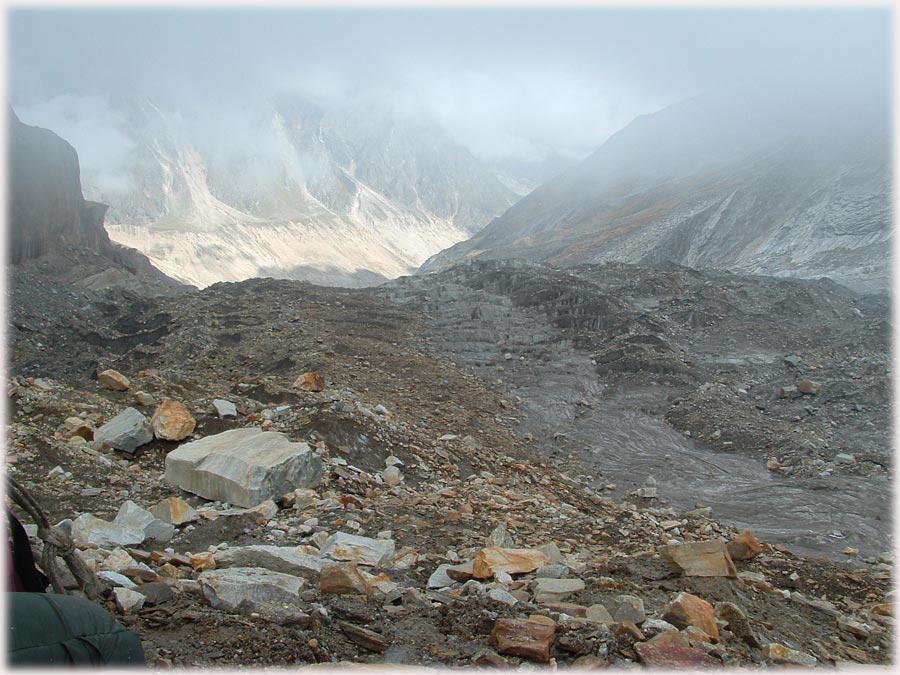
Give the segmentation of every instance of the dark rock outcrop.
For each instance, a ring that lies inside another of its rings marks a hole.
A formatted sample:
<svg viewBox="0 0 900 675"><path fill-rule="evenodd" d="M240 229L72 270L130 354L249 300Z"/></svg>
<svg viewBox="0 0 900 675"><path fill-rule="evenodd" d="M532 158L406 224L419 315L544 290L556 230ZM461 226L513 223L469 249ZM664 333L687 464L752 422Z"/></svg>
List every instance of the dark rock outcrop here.
<svg viewBox="0 0 900 675"><path fill-rule="evenodd" d="M39 256L56 247L67 246L83 246L97 252L110 252L111 245L103 224L108 205L85 200L82 193L78 155L71 145L51 131L23 124L10 109L8 166L9 176L9 254L12 262L16 263Z"/></svg>

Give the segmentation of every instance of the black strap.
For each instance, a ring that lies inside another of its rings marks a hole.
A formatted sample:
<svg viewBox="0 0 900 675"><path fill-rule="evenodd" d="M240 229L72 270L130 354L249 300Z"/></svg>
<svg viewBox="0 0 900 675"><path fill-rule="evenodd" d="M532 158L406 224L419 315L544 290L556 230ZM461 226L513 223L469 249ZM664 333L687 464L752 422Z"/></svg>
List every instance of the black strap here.
<svg viewBox="0 0 900 675"><path fill-rule="evenodd" d="M36 567L27 533L19 521L9 508L6 508L8 528L12 538L12 553L14 570L26 592L44 592L50 580Z"/></svg>

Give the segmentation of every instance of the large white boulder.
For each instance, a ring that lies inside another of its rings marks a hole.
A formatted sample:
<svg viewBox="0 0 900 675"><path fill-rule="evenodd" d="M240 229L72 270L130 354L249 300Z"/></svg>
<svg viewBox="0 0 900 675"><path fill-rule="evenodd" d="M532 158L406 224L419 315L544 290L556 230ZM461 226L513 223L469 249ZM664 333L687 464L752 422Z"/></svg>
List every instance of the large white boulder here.
<svg viewBox="0 0 900 675"><path fill-rule="evenodd" d="M316 486L321 479L323 468L321 459L305 442L291 442L284 434L249 427L231 430L182 445L167 455L165 462L165 482L207 499L227 502L245 507L253 507L268 499L275 499L298 488Z"/></svg>

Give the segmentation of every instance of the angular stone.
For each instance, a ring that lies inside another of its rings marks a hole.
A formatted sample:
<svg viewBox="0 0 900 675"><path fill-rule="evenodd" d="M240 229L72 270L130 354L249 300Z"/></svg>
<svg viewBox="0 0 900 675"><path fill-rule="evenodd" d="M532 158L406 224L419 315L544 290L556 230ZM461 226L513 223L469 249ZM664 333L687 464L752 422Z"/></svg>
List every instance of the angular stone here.
<svg viewBox="0 0 900 675"><path fill-rule="evenodd" d="M190 565L195 571L215 570L216 564L214 556L211 552L206 551L191 555L189 559Z"/></svg>
<svg viewBox="0 0 900 675"><path fill-rule="evenodd" d="M761 647L761 644L751 628L750 623L745 613L740 607L730 602L717 602L715 606L715 612L716 616L726 623L728 630L748 645L755 648Z"/></svg>
<svg viewBox="0 0 900 675"><path fill-rule="evenodd" d="M570 570L569 566L558 564L546 565L538 568L535 574L536 578L559 579L566 577L569 574Z"/></svg>
<svg viewBox="0 0 900 675"><path fill-rule="evenodd" d="M155 407L157 403L155 397L148 393L143 391L139 391L134 393L134 400L136 404L146 407Z"/></svg>
<svg viewBox="0 0 900 675"><path fill-rule="evenodd" d="M370 630L347 622L342 621L337 624L343 633L353 642L364 649L378 653L384 652L391 643L382 635Z"/></svg>
<svg viewBox="0 0 900 675"><path fill-rule="evenodd" d="M137 584L126 576L118 572L110 571L102 571L97 573L98 578L112 585L110 586L131 589L137 588Z"/></svg>
<svg viewBox="0 0 900 675"><path fill-rule="evenodd" d="M372 587L354 563L325 563L322 567L319 581L321 595L372 595Z"/></svg>
<svg viewBox="0 0 900 675"><path fill-rule="evenodd" d="M386 563L392 559L395 551L395 545L393 540L373 539L341 532L337 532L329 537L321 549L320 555L337 561L347 561L356 563L361 565L376 566Z"/></svg>
<svg viewBox="0 0 900 675"><path fill-rule="evenodd" d="M185 501L177 497L170 497L149 508L150 513L162 521L174 525L180 525L195 521L199 518L197 512Z"/></svg>
<svg viewBox="0 0 900 675"><path fill-rule="evenodd" d="M117 587L113 589L113 595L118 611L125 615L133 614L141 609L145 602L145 596L137 591L122 587Z"/></svg>
<svg viewBox="0 0 900 675"><path fill-rule="evenodd" d="M779 664L812 667L816 666L818 662L816 658L810 655L789 648L779 643L769 643L766 647L765 652L768 659L774 663Z"/></svg>
<svg viewBox="0 0 900 675"><path fill-rule="evenodd" d="M598 603L592 605L587 608L586 617L587 620L593 623L610 624L615 623L615 620L604 605Z"/></svg>
<svg viewBox="0 0 900 675"><path fill-rule="evenodd" d="M676 645L661 644L650 641L635 643L634 649L641 661L646 667L663 670L676 669L704 669L722 667L722 662L695 648Z"/></svg>
<svg viewBox="0 0 900 675"><path fill-rule="evenodd" d="M293 443L280 432L264 432L257 428L249 427L224 432L182 445L167 455L165 461L165 481L210 500L225 501L245 507L253 507L268 499L277 498L299 487L312 487L318 484L323 471L321 458L314 454L306 443Z"/></svg>
<svg viewBox="0 0 900 675"><path fill-rule="evenodd" d="M121 572L125 569L137 565L137 561L125 550L117 547L103 560L102 567L106 570L114 572Z"/></svg>
<svg viewBox="0 0 900 675"><path fill-rule="evenodd" d="M130 384L129 379L114 369L109 369L98 373L98 381L105 388L116 391L124 391L130 388Z"/></svg>
<svg viewBox="0 0 900 675"><path fill-rule="evenodd" d="M806 379L802 379L797 385L797 390L803 394L815 395L821 391L822 385L819 383Z"/></svg>
<svg viewBox="0 0 900 675"><path fill-rule="evenodd" d="M492 531L486 540L486 547L491 548L515 548L515 542L513 538L506 528L505 524L499 523Z"/></svg>
<svg viewBox="0 0 900 675"><path fill-rule="evenodd" d="M713 605L700 598L687 592L680 592L666 608L662 618L680 629L684 629L689 626L693 626L701 630L709 637L711 642L715 643L719 641L719 634Z"/></svg>
<svg viewBox="0 0 900 675"><path fill-rule="evenodd" d="M609 610L615 623L621 623L624 621L630 621L637 625L643 623L646 618L643 602L639 597L627 594L622 594L614 597L611 603L609 603Z"/></svg>
<svg viewBox="0 0 900 675"><path fill-rule="evenodd" d="M516 605L519 601L516 597L506 590L499 588L493 588L488 591L488 597L495 601L503 603L510 606Z"/></svg>
<svg viewBox="0 0 900 675"><path fill-rule="evenodd" d="M392 487L400 484L403 480L403 475L400 469L397 466L393 465L386 468L382 471L382 478L385 485Z"/></svg>
<svg viewBox="0 0 900 675"><path fill-rule="evenodd" d="M298 377L293 384L293 387L302 389L306 391L317 392L322 391L325 385L323 376L318 372L307 372Z"/></svg>
<svg viewBox="0 0 900 675"><path fill-rule="evenodd" d="M97 429L94 436L95 442L104 443L117 450L132 453L139 447L153 440L153 434L150 422L141 412L132 407L128 407L104 425Z"/></svg>
<svg viewBox="0 0 900 675"><path fill-rule="evenodd" d="M320 498L318 493L314 490L307 488L299 488L284 495L283 499L284 507L302 511L314 505Z"/></svg>
<svg viewBox="0 0 900 675"><path fill-rule="evenodd" d="M737 573L733 563L727 551L725 543L720 541L703 541L663 546L659 551L664 559L668 560L672 567L687 576L714 577L735 577Z"/></svg>
<svg viewBox="0 0 900 675"><path fill-rule="evenodd" d="M231 568L222 570L210 570L202 572L198 578L203 595L213 608L229 612L248 612L273 606L294 605L302 604L299 594L305 583L302 578L294 576L257 568Z"/></svg>
<svg viewBox="0 0 900 675"><path fill-rule="evenodd" d="M156 438L163 440L179 441L185 439L193 432L197 422L184 404L172 399L164 399L159 406L151 419L151 425Z"/></svg>
<svg viewBox="0 0 900 675"><path fill-rule="evenodd" d="M144 533L144 540L151 539L162 542L170 540L175 532L174 526L161 520L153 515L150 511L142 508L132 501L127 500L120 508L113 523L121 527L139 529Z"/></svg>
<svg viewBox="0 0 900 675"><path fill-rule="evenodd" d="M219 418L237 418L237 410L235 404L230 401L222 399L214 399L212 403L214 409Z"/></svg>
<svg viewBox="0 0 900 675"><path fill-rule="evenodd" d="M726 545L727 552L733 561L738 560L742 561L751 559L762 553L762 547L749 529L746 529Z"/></svg>
<svg viewBox="0 0 900 675"><path fill-rule="evenodd" d="M296 547L285 546L251 545L252 546L231 547L217 551L214 555L214 560L217 568L240 567L257 567L287 574L298 575L310 572L320 572L322 568L322 561L317 557L300 552Z"/></svg>
<svg viewBox="0 0 900 675"><path fill-rule="evenodd" d="M582 619L586 619L588 608L582 605L564 602L542 602L541 606L549 610L568 615L568 616Z"/></svg>
<svg viewBox="0 0 900 675"><path fill-rule="evenodd" d="M789 385L787 386L783 386L779 388L778 393L780 398L798 398L801 394L796 386Z"/></svg>
<svg viewBox="0 0 900 675"><path fill-rule="evenodd" d="M72 522L72 537L77 547L84 548L90 546L109 548L119 546L129 546L143 543L145 536L143 530L133 527L127 528L96 517L91 514L83 514Z"/></svg>
<svg viewBox="0 0 900 675"><path fill-rule="evenodd" d="M465 582L474 578L474 561L468 561L461 564L446 567L446 575L455 581Z"/></svg>
<svg viewBox="0 0 900 675"><path fill-rule="evenodd" d="M498 619L491 633L491 638L500 654L515 656L546 663L550 658L550 652L555 633L555 625L530 620L516 619Z"/></svg>
<svg viewBox="0 0 900 675"><path fill-rule="evenodd" d="M531 572L542 566L550 563L550 558L544 553L536 549L520 549L490 547L479 550L473 562L473 572L474 578L479 579L489 578L501 572L509 574L515 574Z"/></svg>
<svg viewBox="0 0 900 675"><path fill-rule="evenodd" d="M173 589L168 583L159 581L141 584L136 590L145 596L145 606L155 606L169 601L175 598L175 593Z"/></svg>
<svg viewBox="0 0 900 675"><path fill-rule="evenodd" d="M532 585L532 590L535 602L540 604L547 602L561 602L573 594L585 590L585 583L580 579L536 578Z"/></svg>
<svg viewBox="0 0 900 675"><path fill-rule="evenodd" d="M452 566L448 564L440 564L430 576L427 582L427 588L431 589L438 588L444 588L452 585L456 581L447 574L447 569Z"/></svg>

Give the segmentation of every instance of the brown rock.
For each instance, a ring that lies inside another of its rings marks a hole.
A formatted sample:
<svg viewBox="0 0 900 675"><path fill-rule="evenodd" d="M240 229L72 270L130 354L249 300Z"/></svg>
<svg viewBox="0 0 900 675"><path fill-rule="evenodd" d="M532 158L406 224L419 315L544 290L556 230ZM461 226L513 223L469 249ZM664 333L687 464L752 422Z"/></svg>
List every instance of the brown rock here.
<svg viewBox="0 0 900 675"><path fill-rule="evenodd" d="M511 619L498 619L491 634L491 639L496 644L498 653L547 663L550 658L550 652L555 633L555 624L551 625L547 623L533 620Z"/></svg>
<svg viewBox="0 0 900 675"><path fill-rule="evenodd" d="M482 648L477 652L473 658L473 664L477 666L483 666L497 668L506 668L509 666L509 662L492 650L487 648Z"/></svg>
<svg viewBox="0 0 900 675"><path fill-rule="evenodd" d="M382 635L368 629L342 621L339 621L338 626L343 633L353 642L359 646L367 650L379 653L385 652L390 643Z"/></svg>
<svg viewBox="0 0 900 675"><path fill-rule="evenodd" d="M212 553L208 552L202 552L190 556L190 566L196 571L210 570L215 569L215 561Z"/></svg>
<svg viewBox="0 0 900 675"><path fill-rule="evenodd" d="M320 594L325 595L371 595L373 591L369 583L358 569L356 563L338 563L334 564L323 564L320 576Z"/></svg>
<svg viewBox="0 0 900 675"><path fill-rule="evenodd" d="M871 612L876 615L883 616L894 616L894 603L885 603L876 605L871 608Z"/></svg>
<svg viewBox="0 0 900 675"><path fill-rule="evenodd" d="M728 553L732 560L738 560L742 561L751 559L762 553L762 547L750 530L745 529L742 533L729 542L726 547Z"/></svg>
<svg viewBox="0 0 900 675"><path fill-rule="evenodd" d="M325 384L323 376L318 372L307 372L302 375L294 382L293 387L302 389L306 391L316 392L323 391Z"/></svg>
<svg viewBox="0 0 900 675"><path fill-rule="evenodd" d="M769 643L766 649L766 655L769 660L775 663L780 664L813 667L818 663L816 658L808 654L791 649L779 643Z"/></svg>
<svg viewBox="0 0 900 675"><path fill-rule="evenodd" d="M617 636L627 635L635 641L642 641L646 640L646 636L641 631L634 622L626 620L620 623L613 633Z"/></svg>
<svg viewBox="0 0 900 675"><path fill-rule="evenodd" d="M98 380L102 386L108 389L116 391L124 391L130 388L130 384L129 379L117 371L109 369L102 372L98 373Z"/></svg>
<svg viewBox="0 0 900 675"><path fill-rule="evenodd" d="M542 566L550 564L550 558L544 553L536 549L516 549L489 547L480 550L473 561L473 576L477 579L489 578L501 572L505 572L509 574L525 573L533 571Z"/></svg>
<svg viewBox="0 0 900 675"><path fill-rule="evenodd" d="M719 641L719 634L714 609L712 605L699 597L682 591L667 607L662 618L677 627L681 629L691 626L698 628L708 635L711 641L715 643Z"/></svg>
<svg viewBox="0 0 900 675"><path fill-rule="evenodd" d="M149 510L154 516L165 522L174 525L181 525L198 519L197 512L185 501L177 497L170 497L152 506Z"/></svg>
<svg viewBox="0 0 900 675"><path fill-rule="evenodd" d="M722 662L695 648L675 645L661 644L652 641L636 643L634 647L635 651L643 664L649 668L670 669L701 669L721 667Z"/></svg>
<svg viewBox="0 0 900 675"><path fill-rule="evenodd" d="M164 440L180 441L189 436L195 428L196 421L182 402L169 399L164 399L150 420L156 438Z"/></svg>
<svg viewBox="0 0 900 675"><path fill-rule="evenodd" d="M653 637L649 642L655 644L669 646L690 647L690 643L688 637L677 631L671 630L666 630Z"/></svg>
<svg viewBox="0 0 900 675"><path fill-rule="evenodd" d="M797 385L797 390L803 394L807 394L814 395L820 392L822 386L821 384L807 379L802 379Z"/></svg>
<svg viewBox="0 0 900 675"><path fill-rule="evenodd" d="M704 541L681 544L668 545L659 549L662 556L669 561L672 567L680 571L686 576L713 577L735 577L737 573L732 560L729 555L724 542L718 541Z"/></svg>

